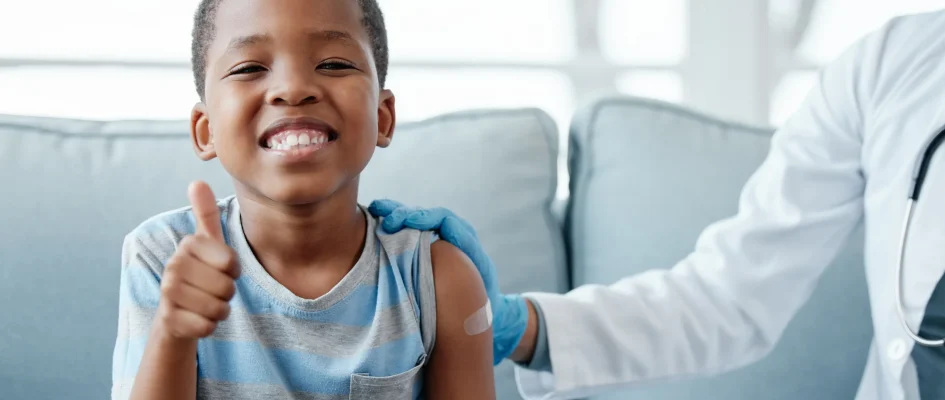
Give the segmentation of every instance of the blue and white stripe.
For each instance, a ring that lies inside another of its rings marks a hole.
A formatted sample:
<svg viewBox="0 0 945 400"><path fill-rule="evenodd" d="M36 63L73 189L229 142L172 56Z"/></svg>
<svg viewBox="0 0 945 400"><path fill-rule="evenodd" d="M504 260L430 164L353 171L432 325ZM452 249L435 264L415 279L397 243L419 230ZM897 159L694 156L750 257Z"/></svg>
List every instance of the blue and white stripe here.
<svg viewBox="0 0 945 400"><path fill-rule="evenodd" d="M242 232L238 201L232 196L219 202L227 243L237 251L242 270L229 319L220 323L214 334L198 342L198 399L222 398L233 399L282 398L313 399L345 399L366 396L392 398L417 398L422 391L422 366L432 346L435 308L429 245L432 240L428 233L407 230L391 235L379 230L379 221L366 212L368 223L366 243L362 256L346 277L327 294L317 299L300 299L268 275L253 254ZM193 215L189 207L158 215L143 223L126 237L123 249L118 333L113 360L113 399L127 399L137 372L160 297L160 279L164 266L182 238L195 230Z"/></svg>

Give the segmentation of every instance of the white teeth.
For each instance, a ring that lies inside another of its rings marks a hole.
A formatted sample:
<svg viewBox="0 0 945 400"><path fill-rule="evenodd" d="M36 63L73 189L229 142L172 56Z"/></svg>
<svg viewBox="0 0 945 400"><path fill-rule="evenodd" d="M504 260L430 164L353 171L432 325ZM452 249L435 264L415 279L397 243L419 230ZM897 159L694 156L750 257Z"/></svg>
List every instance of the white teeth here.
<svg viewBox="0 0 945 400"><path fill-rule="evenodd" d="M298 134L286 134L281 140L278 138L269 138L266 143L268 148L278 151L286 151L328 143L329 139L327 135L320 134L312 136L307 133L300 133Z"/></svg>

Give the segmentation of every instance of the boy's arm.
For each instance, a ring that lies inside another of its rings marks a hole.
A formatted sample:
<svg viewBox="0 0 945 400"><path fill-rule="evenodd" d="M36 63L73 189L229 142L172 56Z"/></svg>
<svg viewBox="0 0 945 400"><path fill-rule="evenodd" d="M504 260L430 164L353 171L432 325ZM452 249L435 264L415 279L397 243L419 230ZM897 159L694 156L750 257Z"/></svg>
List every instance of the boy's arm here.
<svg viewBox="0 0 945 400"><path fill-rule="evenodd" d="M206 184L199 183L191 186L189 193L196 222L196 233L181 240L173 254L166 262L156 257L140 239L132 236L126 240L123 256L121 313L125 320L119 330L119 341L116 346L114 373L117 391L113 389L113 399L195 399L197 394L197 343L199 338L211 335L219 322L229 315L229 301L235 293L235 280L239 274L235 253L225 244L218 210L212 193ZM160 264L164 264L162 275L158 277Z"/></svg>
<svg viewBox="0 0 945 400"><path fill-rule="evenodd" d="M119 400L162 397L185 399L196 397L196 341L189 343L171 339L158 325L156 316L161 314L159 304L161 285L159 275L163 268L163 263L134 233L126 237L123 248L119 308L119 329L113 359L113 377L112 400ZM153 373L160 370L176 372L177 378ZM167 368L155 368L156 365L167 365Z"/></svg>
<svg viewBox="0 0 945 400"><path fill-rule="evenodd" d="M111 400L124 400L131 397L131 391L142 360L145 344L148 338L159 301L160 282L159 278L162 262L142 244L140 240L133 233L125 237L122 252L122 259L119 290L118 329L113 355Z"/></svg>
<svg viewBox="0 0 945 400"><path fill-rule="evenodd" d="M162 326L159 320L164 305L160 304L161 281L158 274L163 269L162 262L133 234L125 239L120 287L119 314L119 330L113 360L113 377L112 400L145 399L196 399L196 340L186 340L174 339Z"/></svg>
<svg viewBox="0 0 945 400"><path fill-rule="evenodd" d="M426 372L426 391L431 399L495 399L492 348L492 331L490 327L475 335L467 334L465 325L466 320L486 305L488 299L480 276L470 259L456 247L444 241L438 241L430 245L436 296L436 342Z"/></svg>
<svg viewBox="0 0 945 400"><path fill-rule="evenodd" d="M196 363L197 339L180 339L172 336L155 324L143 356L142 369L135 382L131 399L196 399L197 374Z"/></svg>

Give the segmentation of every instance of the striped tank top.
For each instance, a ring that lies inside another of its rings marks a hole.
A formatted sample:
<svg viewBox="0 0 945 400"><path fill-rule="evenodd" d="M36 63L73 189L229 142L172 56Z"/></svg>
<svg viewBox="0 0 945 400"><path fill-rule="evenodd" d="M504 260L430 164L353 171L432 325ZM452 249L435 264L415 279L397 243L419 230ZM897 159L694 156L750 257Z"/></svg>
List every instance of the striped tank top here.
<svg viewBox="0 0 945 400"><path fill-rule="evenodd" d="M430 254L431 233L411 230L388 234L379 229L379 221L362 207L368 222L365 245L361 256L349 273L330 291L317 299L299 298L270 276L254 256L243 233L237 199L230 197L218 203L226 241L235 251L242 269L228 319L220 323L212 336L199 340L197 355L197 399L422 399L423 367L432 349L435 330L435 295ZM118 334L113 357L112 399L128 399L158 304L163 267L174 252L181 239L195 231L195 219L189 207L157 215L141 224L124 239L121 271Z"/></svg>

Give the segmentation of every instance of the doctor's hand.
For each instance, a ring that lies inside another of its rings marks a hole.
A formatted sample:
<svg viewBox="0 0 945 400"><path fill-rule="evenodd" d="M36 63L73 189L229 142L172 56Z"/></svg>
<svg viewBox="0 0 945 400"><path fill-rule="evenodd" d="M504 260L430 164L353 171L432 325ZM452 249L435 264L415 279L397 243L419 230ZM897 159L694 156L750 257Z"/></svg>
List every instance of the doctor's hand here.
<svg viewBox="0 0 945 400"><path fill-rule="evenodd" d="M420 209L407 207L393 200L377 200L370 205L369 210L374 217L383 217L382 228L389 233L394 233L406 227L426 231L437 231L440 237L460 249L473 261L483 280L490 302L493 315L493 327L494 365L498 364L515 350L524 335L528 321L528 308L525 299L518 295L504 295L500 293L494 264L482 248L474 229L469 223L445 208Z"/></svg>

